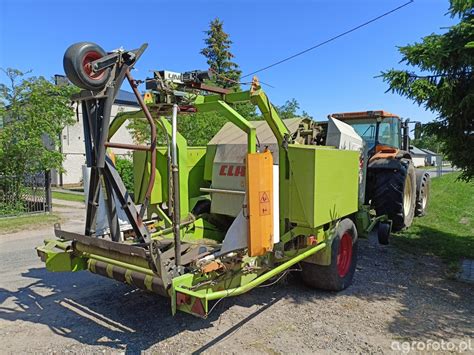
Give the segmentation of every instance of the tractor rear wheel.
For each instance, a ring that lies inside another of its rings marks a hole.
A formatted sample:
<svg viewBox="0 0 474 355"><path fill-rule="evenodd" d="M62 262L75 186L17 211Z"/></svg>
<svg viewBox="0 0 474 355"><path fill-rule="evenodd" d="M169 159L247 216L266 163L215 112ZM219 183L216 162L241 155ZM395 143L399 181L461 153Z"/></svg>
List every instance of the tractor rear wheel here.
<svg viewBox="0 0 474 355"><path fill-rule="evenodd" d="M412 161L408 159L400 159L398 169L378 169L375 175L375 187L372 199L372 204L375 209L377 216L386 214L392 221L392 231L396 232L408 227L412 224L415 212L416 194L416 183L415 170Z"/></svg>
<svg viewBox="0 0 474 355"><path fill-rule="evenodd" d="M81 42L70 46L66 51L63 60L63 64L66 75L73 84L83 89L97 91L104 87L109 79L111 73L111 69L107 68L95 73L92 69L91 63L94 61L103 57L107 54L101 47L94 43L88 42Z"/></svg>
<svg viewBox="0 0 474 355"><path fill-rule="evenodd" d="M320 289L331 291L339 291L348 287L352 281L356 267L358 250L357 234L357 230L353 222L349 219L343 219L338 225L332 242L331 255L331 264L326 266L316 264L308 262L301 262L302 270L301 275L304 283L310 287Z"/></svg>

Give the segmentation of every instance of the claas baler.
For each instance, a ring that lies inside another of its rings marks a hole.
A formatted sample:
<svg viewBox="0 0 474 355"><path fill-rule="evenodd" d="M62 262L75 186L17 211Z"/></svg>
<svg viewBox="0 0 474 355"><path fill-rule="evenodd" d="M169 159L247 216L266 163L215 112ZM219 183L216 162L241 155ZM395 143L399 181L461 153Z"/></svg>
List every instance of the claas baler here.
<svg viewBox="0 0 474 355"><path fill-rule="evenodd" d="M312 121L300 119L282 121L255 77L249 90L237 92L209 85L210 72L194 71L181 74L159 71L146 81L146 93L142 96L130 71L147 46L131 51L121 49L107 53L95 43L82 42L69 47L64 58L65 73L71 82L83 90L72 98L78 102L82 111L89 177L84 234L72 233L55 226L55 236L36 249L49 271L73 271L87 270L170 298L173 315L178 310L206 318L214 302L226 297L239 295L297 268L308 286L337 292L351 285L357 262L358 239L384 220L380 217L374 219L361 196L364 168L362 146L340 144L342 134L330 136L329 128L322 130ZM180 115L214 111L229 121L206 147L189 147L176 128ZM115 132L129 119L143 120L151 129L148 144L139 145L111 142ZM115 167L111 149L134 150L134 192L127 191ZM128 81L141 107L138 111L119 114L111 121L111 107L124 79ZM259 108L263 121L250 122L236 110L241 103L250 103ZM107 216L107 228L98 228L101 205ZM165 143L158 147L158 139Z"/></svg>

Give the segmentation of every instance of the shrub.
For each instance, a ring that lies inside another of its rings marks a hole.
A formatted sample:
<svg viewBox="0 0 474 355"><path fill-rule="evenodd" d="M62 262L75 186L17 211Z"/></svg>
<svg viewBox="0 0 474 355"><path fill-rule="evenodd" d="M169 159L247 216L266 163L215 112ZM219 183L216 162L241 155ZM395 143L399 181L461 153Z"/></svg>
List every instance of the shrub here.
<svg viewBox="0 0 474 355"><path fill-rule="evenodd" d="M115 166L125 186L130 193L133 193L134 189L133 163L130 159L123 157L116 156L116 159Z"/></svg>

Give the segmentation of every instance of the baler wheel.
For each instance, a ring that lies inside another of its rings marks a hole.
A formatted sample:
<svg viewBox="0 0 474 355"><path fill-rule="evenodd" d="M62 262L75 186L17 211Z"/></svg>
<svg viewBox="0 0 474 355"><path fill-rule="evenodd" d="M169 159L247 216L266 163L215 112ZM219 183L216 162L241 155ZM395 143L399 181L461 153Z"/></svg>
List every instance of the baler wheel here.
<svg viewBox="0 0 474 355"><path fill-rule="evenodd" d="M89 42L81 42L70 46L66 51L63 60L63 64L66 75L73 84L83 89L95 91L101 90L106 84L109 79L112 70L109 68L104 69L94 74L90 63L108 54L101 47L96 44Z"/></svg>
<svg viewBox="0 0 474 355"><path fill-rule="evenodd" d="M301 275L304 283L309 287L331 291L339 291L345 289L351 284L357 263L358 246L357 235L357 230L354 224L351 220L346 218L338 224L332 243L331 254L331 264L326 266L316 264L309 262L301 262L302 270Z"/></svg>

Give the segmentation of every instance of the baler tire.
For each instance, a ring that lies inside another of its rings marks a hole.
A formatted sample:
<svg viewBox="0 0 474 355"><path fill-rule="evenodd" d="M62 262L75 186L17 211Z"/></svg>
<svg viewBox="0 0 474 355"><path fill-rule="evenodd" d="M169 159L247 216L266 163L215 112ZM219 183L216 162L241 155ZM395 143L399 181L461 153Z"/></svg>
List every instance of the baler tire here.
<svg viewBox="0 0 474 355"><path fill-rule="evenodd" d="M301 276L304 283L309 287L329 291L340 291L348 287L352 282L356 267L358 251L358 245L357 230L354 224L351 220L346 218L339 223L336 229L335 235L332 242L331 255L331 264L326 266L303 261L301 264L302 269ZM350 238L350 253L349 260L347 260L347 251L348 241L344 238ZM342 256L340 250L343 254L345 249L346 256ZM345 259L345 262L341 261Z"/></svg>
<svg viewBox="0 0 474 355"><path fill-rule="evenodd" d="M431 179L429 173L424 173L418 177L417 182L417 193L416 204L415 215L420 217L426 215L426 212L429 199L430 191Z"/></svg>
<svg viewBox="0 0 474 355"><path fill-rule="evenodd" d="M95 91L101 90L107 83L111 74L111 69L107 68L97 73L92 73L89 63L102 57L107 54L101 47L94 43L88 42L80 42L70 46L65 52L63 60L63 66L67 77L73 84L83 89Z"/></svg>
<svg viewBox="0 0 474 355"><path fill-rule="evenodd" d="M416 194L416 183L415 170L412 162L408 159L401 159L399 168L394 170L390 169L382 169L378 170L375 176L375 185L374 194L372 198L372 204L376 212L377 216L386 215L392 222L392 231L396 232L408 227L412 224L415 212ZM407 182L411 185L408 189L409 196L405 201L405 195L407 192ZM410 208L406 213L405 209L405 204Z"/></svg>

